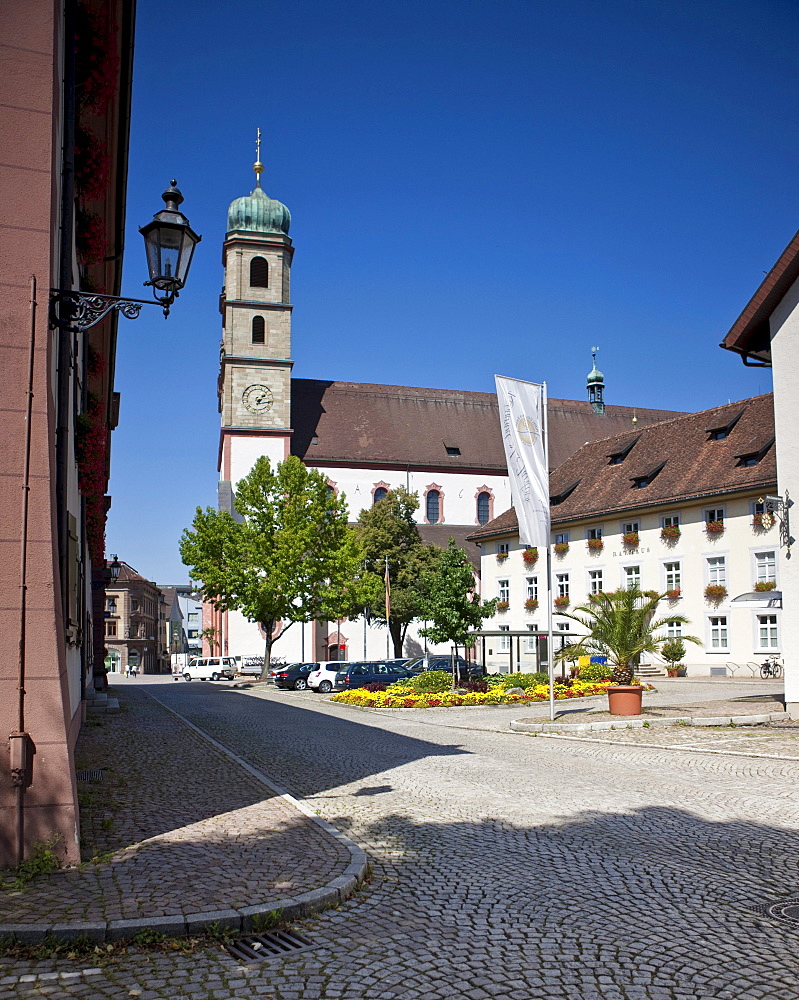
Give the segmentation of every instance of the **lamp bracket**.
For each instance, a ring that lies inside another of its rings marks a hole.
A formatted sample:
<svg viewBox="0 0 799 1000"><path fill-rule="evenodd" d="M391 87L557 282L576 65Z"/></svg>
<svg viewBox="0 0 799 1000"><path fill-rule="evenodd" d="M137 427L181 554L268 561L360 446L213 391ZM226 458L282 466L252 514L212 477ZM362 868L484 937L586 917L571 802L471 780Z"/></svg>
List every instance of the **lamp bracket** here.
<svg viewBox="0 0 799 1000"><path fill-rule="evenodd" d="M110 312L117 311L130 320L137 318L143 305L164 305L156 301L129 299L95 293L76 291L63 291L52 288L50 296L50 327L85 332L103 320Z"/></svg>

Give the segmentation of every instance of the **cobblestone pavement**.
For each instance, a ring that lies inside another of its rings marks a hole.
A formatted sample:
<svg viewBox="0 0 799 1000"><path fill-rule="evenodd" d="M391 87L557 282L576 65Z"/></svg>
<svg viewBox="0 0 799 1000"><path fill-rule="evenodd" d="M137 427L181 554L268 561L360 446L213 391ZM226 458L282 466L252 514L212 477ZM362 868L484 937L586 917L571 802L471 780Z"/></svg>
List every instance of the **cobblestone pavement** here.
<svg viewBox="0 0 799 1000"><path fill-rule="evenodd" d="M216 948L189 956L131 953L94 972L70 962L6 962L0 988L17 997L160 998L314 1000L493 998L500 1000L617 1000L796 1000L799 996L799 928L764 914L764 906L799 895L799 761L672 750L610 738L571 739L452 729L401 715L374 715L339 707L307 693L245 692L204 684L152 686L155 694L310 804L369 850L376 866L372 886L339 909L325 912L305 925L317 947L249 970Z"/></svg>
<svg viewBox="0 0 799 1000"><path fill-rule="evenodd" d="M0 892L0 923L57 923L147 918L246 907L315 889L342 873L350 860L347 850L308 819L138 689L129 685L123 695L122 711L91 718L82 732L76 752L77 766L103 769L103 783L95 785L80 784L82 823L83 856L104 856L103 860L32 881L21 892ZM297 841L308 843L306 853L298 852Z"/></svg>

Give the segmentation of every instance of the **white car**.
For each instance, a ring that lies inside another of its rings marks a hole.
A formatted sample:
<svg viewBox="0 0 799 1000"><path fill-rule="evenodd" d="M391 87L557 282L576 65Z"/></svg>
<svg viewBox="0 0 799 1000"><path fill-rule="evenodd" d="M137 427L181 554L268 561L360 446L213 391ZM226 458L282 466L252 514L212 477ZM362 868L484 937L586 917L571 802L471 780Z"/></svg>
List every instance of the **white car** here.
<svg viewBox="0 0 799 1000"><path fill-rule="evenodd" d="M323 693L328 693L334 689L336 676L339 671L347 668L350 664L345 661L320 661L318 669L313 671L307 677L308 687L315 691Z"/></svg>
<svg viewBox="0 0 799 1000"><path fill-rule="evenodd" d="M187 666L173 673L173 677L176 681L181 676L187 681L194 679L216 681L220 679L234 680L236 664L233 657L212 657L210 658L200 658L192 659Z"/></svg>

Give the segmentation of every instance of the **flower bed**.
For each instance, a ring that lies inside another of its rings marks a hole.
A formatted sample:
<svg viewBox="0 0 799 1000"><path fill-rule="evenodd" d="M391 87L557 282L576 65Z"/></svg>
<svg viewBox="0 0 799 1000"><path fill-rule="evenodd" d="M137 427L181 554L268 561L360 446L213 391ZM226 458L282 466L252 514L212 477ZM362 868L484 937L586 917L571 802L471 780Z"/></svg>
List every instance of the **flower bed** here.
<svg viewBox="0 0 799 1000"><path fill-rule="evenodd" d="M454 692L434 693L419 693L407 685L395 684L385 691L368 691L362 688L335 694L330 700L339 703L371 708L427 708L511 704L547 701L549 697L549 688L547 684L541 684L526 688L526 695L508 694L505 686L494 686L484 693L478 692L459 694ZM580 698L604 693L611 682L581 682L578 678L568 686L557 682L554 687L554 697L559 700ZM512 686L512 680L505 680L505 684Z"/></svg>

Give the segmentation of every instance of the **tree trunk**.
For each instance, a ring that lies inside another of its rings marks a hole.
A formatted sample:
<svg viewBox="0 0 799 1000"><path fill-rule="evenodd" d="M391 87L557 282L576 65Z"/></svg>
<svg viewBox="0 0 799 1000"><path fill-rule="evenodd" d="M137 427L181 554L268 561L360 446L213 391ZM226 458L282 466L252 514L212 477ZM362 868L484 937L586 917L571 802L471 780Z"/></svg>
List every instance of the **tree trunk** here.
<svg viewBox="0 0 799 1000"><path fill-rule="evenodd" d="M271 666L271 657L272 637L275 625L275 621L270 621L261 623L265 633L265 644L264 661L260 678L263 681L268 679Z"/></svg>
<svg viewBox="0 0 799 1000"><path fill-rule="evenodd" d="M394 650L394 658L402 658L403 632L402 623L389 618L389 630Z"/></svg>

